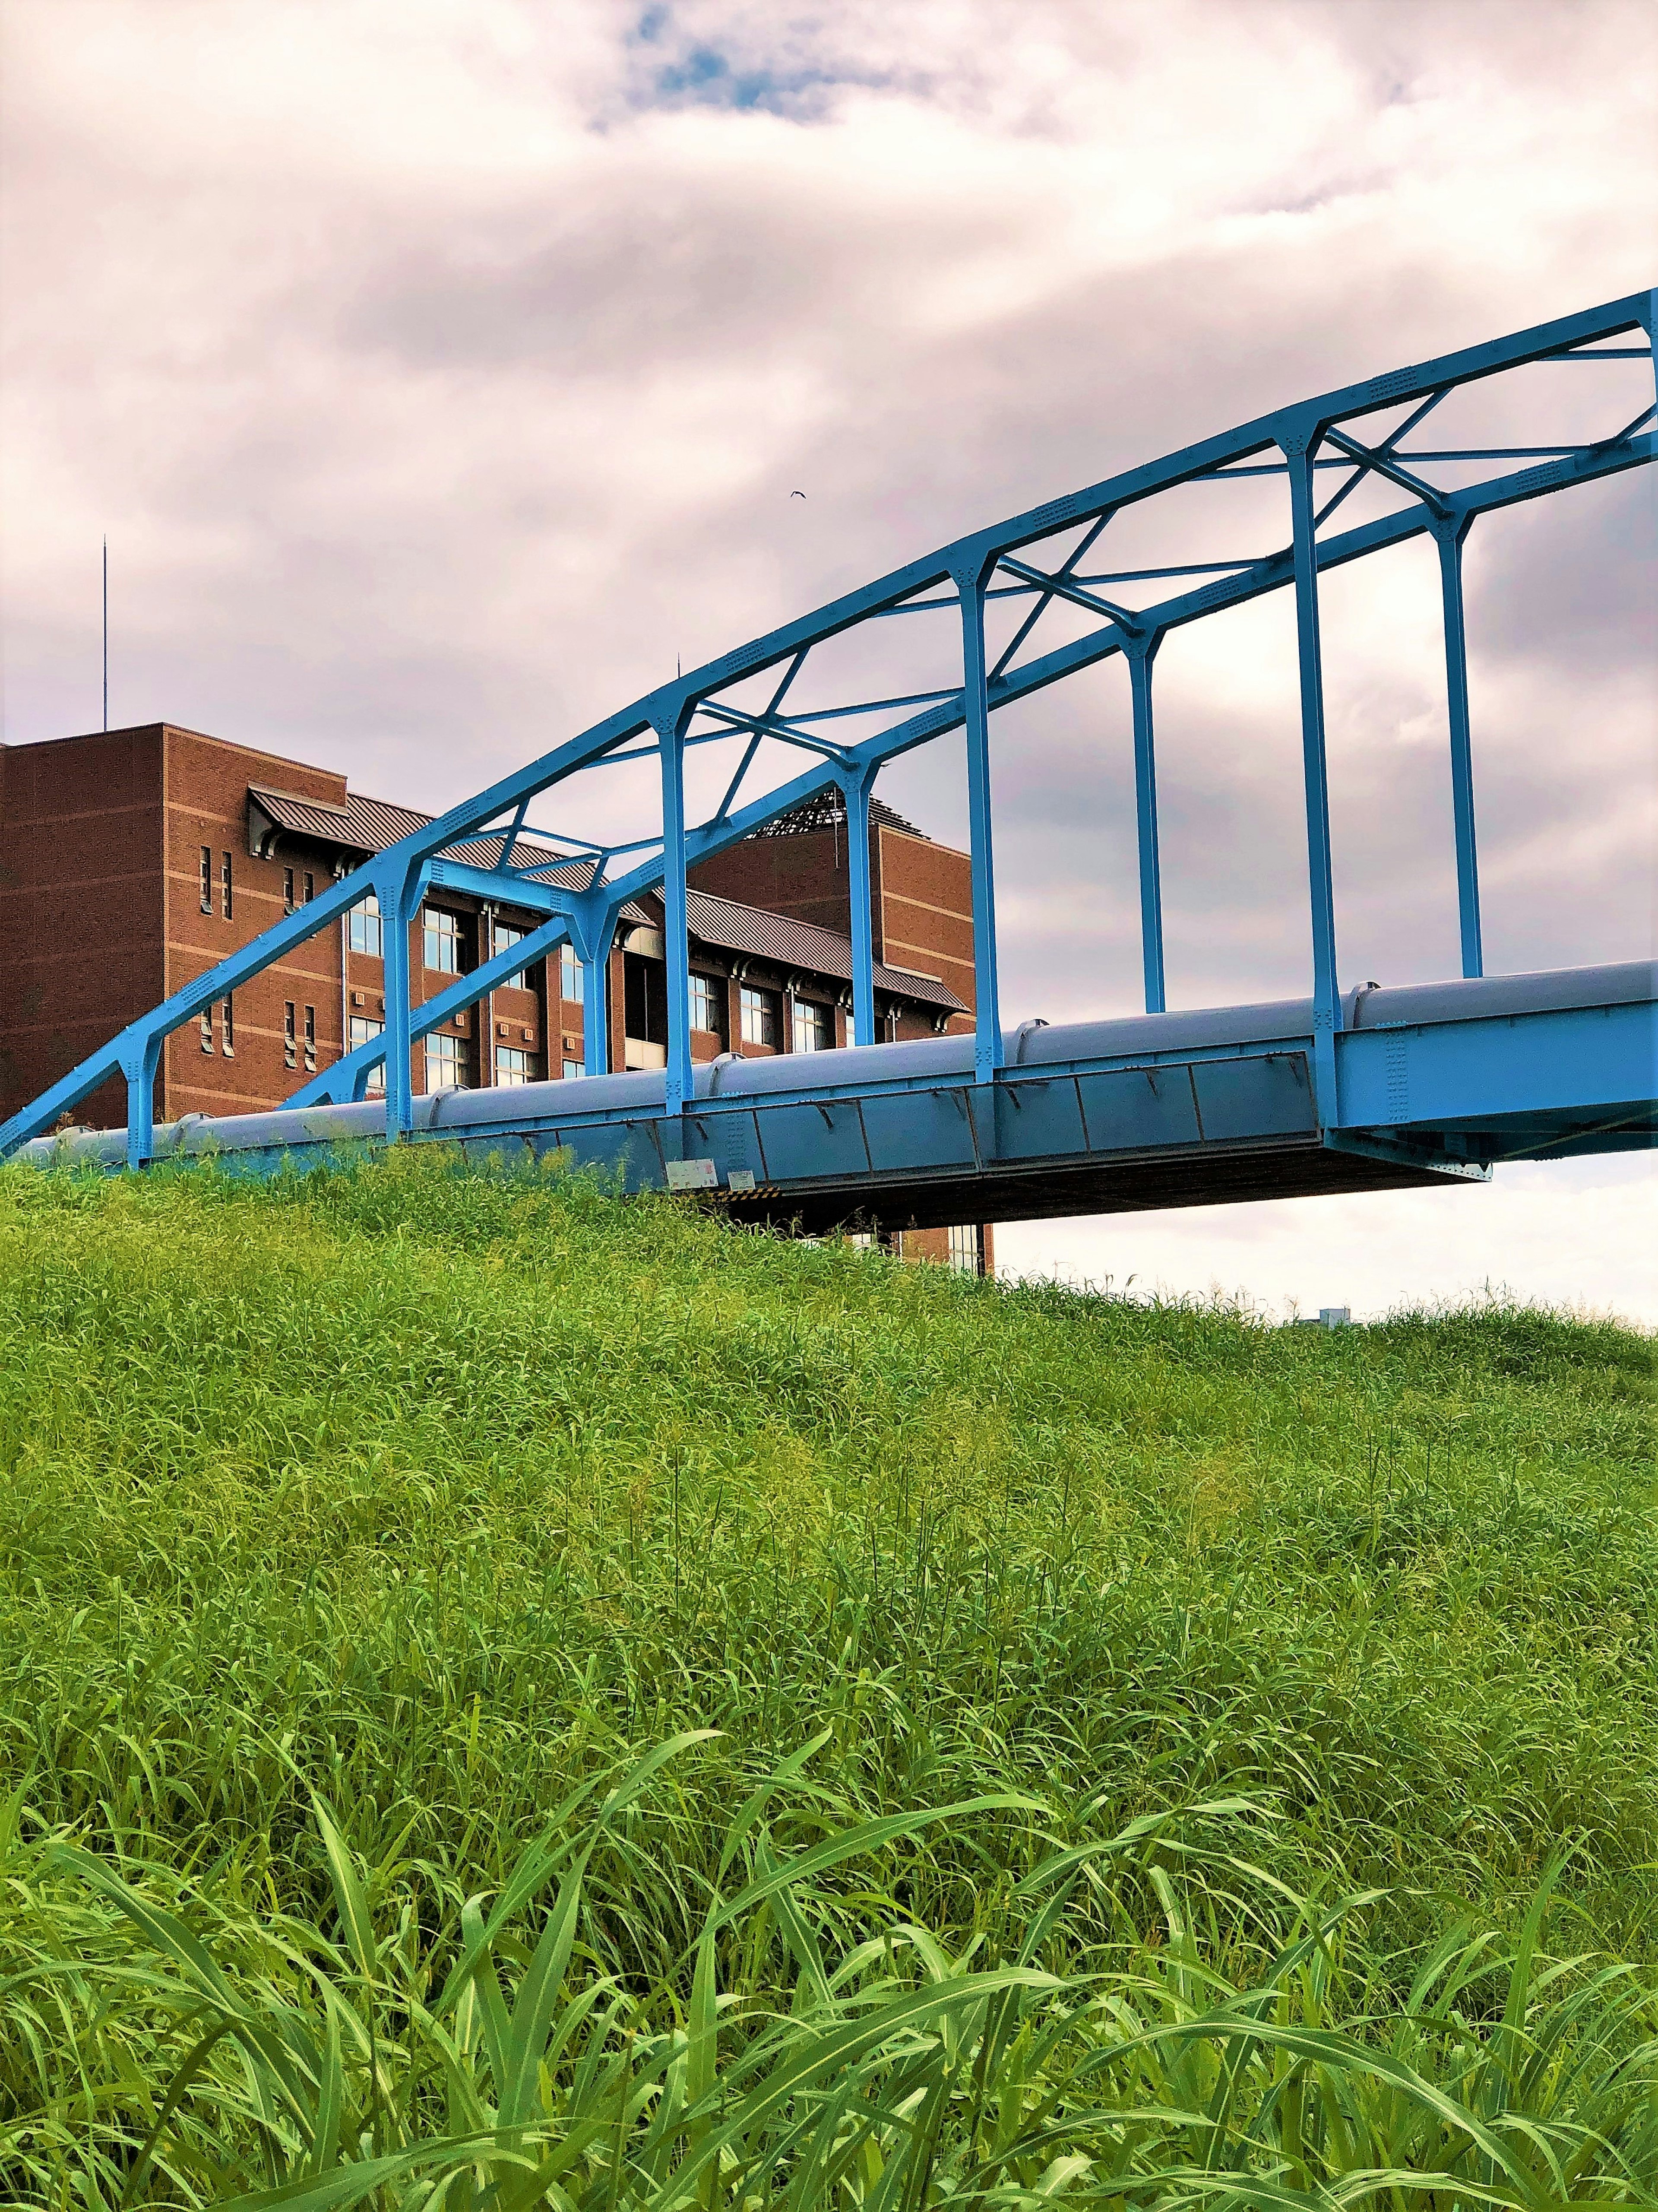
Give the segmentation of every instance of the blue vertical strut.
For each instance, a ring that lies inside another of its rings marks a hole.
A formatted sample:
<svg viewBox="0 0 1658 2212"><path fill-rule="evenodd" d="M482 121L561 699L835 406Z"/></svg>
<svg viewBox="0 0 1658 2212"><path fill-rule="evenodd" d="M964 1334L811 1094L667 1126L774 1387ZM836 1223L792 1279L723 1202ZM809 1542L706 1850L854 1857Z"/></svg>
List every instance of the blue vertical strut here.
<svg viewBox="0 0 1658 2212"><path fill-rule="evenodd" d="M870 854L870 796L875 771L869 769L844 777L841 784L846 806L848 859L849 933L852 945L853 1042L859 1046L876 1042L872 969L873 907Z"/></svg>
<svg viewBox="0 0 1658 2212"><path fill-rule="evenodd" d="M589 1077L608 1073L610 1048L608 986L610 953L615 933L616 909L606 908L602 923L591 926L584 941L578 941L576 948L581 959L584 997L583 1022L584 1072Z"/></svg>
<svg viewBox="0 0 1658 2212"><path fill-rule="evenodd" d="M681 1115L694 1096L690 1039L683 770L683 733L691 710L681 703L655 724L661 761L663 836L663 885L667 1030L665 1109L669 1115Z"/></svg>
<svg viewBox="0 0 1658 2212"><path fill-rule="evenodd" d="M383 959L386 1005L386 1125L388 1139L408 1135L413 1124L410 1012L411 1002L411 957L410 940L429 879L429 864L389 868L376 876L378 894L383 914Z"/></svg>
<svg viewBox="0 0 1658 2212"><path fill-rule="evenodd" d="M154 1085L166 1036L161 1030L153 1030L133 1042L122 1054L122 1065L127 1085L127 1125L126 1164L131 1169L144 1166L154 1154Z"/></svg>
<svg viewBox="0 0 1658 2212"><path fill-rule="evenodd" d="M1127 649L1133 697L1137 829L1145 1003L1149 1014L1165 1011L1165 986L1152 700L1152 665L1162 638L1162 632L1151 629L1132 640Z"/></svg>
<svg viewBox="0 0 1658 2212"><path fill-rule="evenodd" d="M1317 424L1298 424L1284 429L1278 440L1286 458L1292 510L1300 698L1314 977L1315 1085L1321 1121L1328 1125L1338 1121L1334 1037L1340 1018L1336 950L1315 538L1313 463L1320 434Z"/></svg>
<svg viewBox="0 0 1658 2212"><path fill-rule="evenodd" d="M1446 663L1453 813L1462 973L1467 979L1483 975L1483 951L1472 759L1461 552L1473 519L1467 515L1436 518L1434 529L1440 563Z"/></svg>
<svg viewBox="0 0 1658 2212"><path fill-rule="evenodd" d="M963 647L963 690L975 969L975 1082L991 1083L1003 1063L1004 1049L999 1014L994 899L987 668L984 618L984 588L993 560L986 558L974 567L953 572L961 607Z"/></svg>

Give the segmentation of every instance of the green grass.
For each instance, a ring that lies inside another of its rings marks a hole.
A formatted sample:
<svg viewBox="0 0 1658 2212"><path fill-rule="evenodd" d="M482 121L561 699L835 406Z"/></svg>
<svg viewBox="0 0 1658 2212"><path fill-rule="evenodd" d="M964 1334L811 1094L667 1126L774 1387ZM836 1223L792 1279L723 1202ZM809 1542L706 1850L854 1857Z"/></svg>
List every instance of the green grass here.
<svg viewBox="0 0 1658 2212"><path fill-rule="evenodd" d="M1090 2203L1647 2203L1658 2195L1658 1567L1650 1341L1623 1330L1499 1307L1332 1333L1269 1329L1236 1314L1011 1287L737 1232L667 1200L615 1201L588 1184L471 1173L418 1152L332 1176L252 1186L205 1170L112 1182L0 1175L0 1744L14 1808L0 1832L0 2193L50 2204L211 2202L282 2189L282 2203L913 2208L1059 2195Z"/></svg>

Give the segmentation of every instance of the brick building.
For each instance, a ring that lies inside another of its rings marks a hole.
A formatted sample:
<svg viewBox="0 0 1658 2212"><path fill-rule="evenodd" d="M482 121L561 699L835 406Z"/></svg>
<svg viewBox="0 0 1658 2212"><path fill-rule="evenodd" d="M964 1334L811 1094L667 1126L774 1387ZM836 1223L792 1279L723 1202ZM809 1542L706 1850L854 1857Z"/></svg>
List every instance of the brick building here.
<svg viewBox="0 0 1658 2212"><path fill-rule="evenodd" d="M342 775L164 723L0 749L0 1119L16 1110L122 1028L342 875L432 817L351 792ZM850 1042L851 955L846 817L838 796L811 803L694 871L688 893L694 1060L835 1048ZM264 1110L383 1026L382 919L372 896L166 1042L156 1081L157 1121ZM877 1018L884 1036L900 1039L972 1027L973 965L969 863L878 803L872 807L871 861ZM574 1079L584 1066L583 971L568 950L527 969L415 1046L411 1077L416 1091ZM612 1069L665 1065L666 998L661 902L653 895L623 909L606 976ZM432 893L411 935L412 989L421 1001L537 925L537 914L445 890ZM908 1231L907 1252L984 1269L990 1264L988 1230ZM109 1083L76 1109L89 1127L125 1123L125 1086ZM452 857L489 865L499 843L489 836L457 846ZM537 856L521 840L517 864Z"/></svg>

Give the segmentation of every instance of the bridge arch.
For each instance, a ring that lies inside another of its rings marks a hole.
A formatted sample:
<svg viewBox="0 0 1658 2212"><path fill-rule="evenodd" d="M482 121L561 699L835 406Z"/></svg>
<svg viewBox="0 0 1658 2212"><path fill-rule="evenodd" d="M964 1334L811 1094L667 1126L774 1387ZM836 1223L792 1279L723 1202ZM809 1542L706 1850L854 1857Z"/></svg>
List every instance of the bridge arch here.
<svg viewBox="0 0 1658 2212"><path fill-rule="evenodd" d="M957 730L965 737L977 988L972 1079L993 1085L1006 1060L997 963L990 716L1116 654L1127 661L1132 692L1140 934L1147 1014L1163 1013L1164 985L1154 706L1156 654L1171 632L1280 590L1294 596L1309 895L1313 1089L1320 1127L1339 1124L1336 1040L1350 1026L1339 994L1319 602L1322 574L1421 536L1436 545L1440 569L1462 978L1479 980L1484 963L1462 580L1463 546L1479 517L1651 462L1653 404L1587 441L1514 447L1423 445L1428 418L1453 392L1541 362L1594 378L1606 362L1652 359L1654 293L1645 292L1297 403L963 537L664 684L416 830L131 1025L0 1127L0 1157L39 1136L114 1073L127 1080L126 1162L139 1165L153 1153L153 1076L164 1038L374 892L386 918L386 1030L294 1093L295 1108L361 1099L372 1066L385 1060L388 1135L414 1128L409 1053L413 1041L556 945L568 942L596 981L624 903L659 886L665 912L669 1053L659 1110L679 1117L694 1105L686 946L686 871L833 785L844 794L850 834L854 1033L860 1046L875 1040L866 827L871 794L885 764ZM1113 519L1193 488L1245 484L1282 489L1284 538L1243 558L1214 547L1125 570L1096 565ZM408 928L433 882L525 905L546 917L531 935L419 1007L411 1005ZM846 670L807 706L802 690L848 638L932 616L951 626L955 665L920 690L873 695ZM645 835L617 843L530 822L530 808L587 770L643 760L655 762L660 807ZM689 771L714 746L737 754L735 769L705 813L688 805ZM589 1072L604 1066L603 994L589 985ZM796 772L749 797L760 761L799 755ZM562 860L515 857L528 837ZM1381 509L1357 521L1364 497Z"/></svg>

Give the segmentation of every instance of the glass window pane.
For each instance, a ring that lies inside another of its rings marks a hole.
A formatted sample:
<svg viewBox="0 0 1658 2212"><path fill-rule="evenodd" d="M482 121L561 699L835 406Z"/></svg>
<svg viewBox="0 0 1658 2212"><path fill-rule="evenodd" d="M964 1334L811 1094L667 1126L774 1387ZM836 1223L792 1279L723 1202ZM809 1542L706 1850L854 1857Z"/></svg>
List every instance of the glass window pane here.
<svg viewBox="0 0 1658 2212"><path fill-rule="evenodd" d="M793 1049L797 1052L809 1052L832 1049L834 1043L833 1009L825 1005L805 1000L795 1000L793 1011Z"/></svg>
<svg viewBox="0 0 1658 2212"><path fill-rule="evenodd" d="M444 910L427 908L423 915L423 960L426 969L447 974L461 973L459 917Z"/></svg>
<svg viewBox="0 0 1658 2212"><path fill-rule="evenodd" d="M723 981L693 972L689 977L690 1020L692 1027L723 1036L726 1024L726 989Z"/></svg>
<svg viewBox="0 0 1658 2212"><path fill-rule="evenodd" d="M745 986L740 989L740 1007L742 1036L744 1041L775 1048L779 1042L780 1020L780 1000L777 993Z"/></svg>
<svg viewBox="0 0 1658 2212"><path fill-rule="evenodd" d="M560 950L560 995L565 1002L578 1005L584 1004L584 970L572 946L566 943Z"/></svg>
<svg viewBox="0 0 1658 2212"><path fill-rule="evenodd" d="M514 926L497 921L494 924L492 933L493 951L497 954L523 941L527 932ZM520 969L503 979L501 988L527 988L527 971Z"/></svg>
<svg viewBox="0 0 1658 2212"><path fill-rule="evenodd" d="M495 1060L496 1085L500 1086L523 1085L534 1080L532 1056L528 1051L517 1048L496 1047Z"/></svg>
<svg viewBox="0 0 1658 2212"><path fill-rule="evenodd" d="M381 1021L354 1014L349 1019L349 1049L353 1051L384 1033L384 1024ZM381 1060L370 1072L367 1079L366 1096L383 1097L385 1090L385 1063Z"/></svg>
<svg viewBox="0 0 1658 2212"><path fill-rule="evenodd" d="M425 1039L426 1087L428 1093L446 1088L471 1086L465 1041L453 1036L434 1032Z"/></svg>
<svg viewBox="0 0 1658 2212"><path fill-rule="evenodd" d="M349 939L351 951L367 957L384 958L383 921L376 894L371 893L350 910L349 920Z"/></svg>

